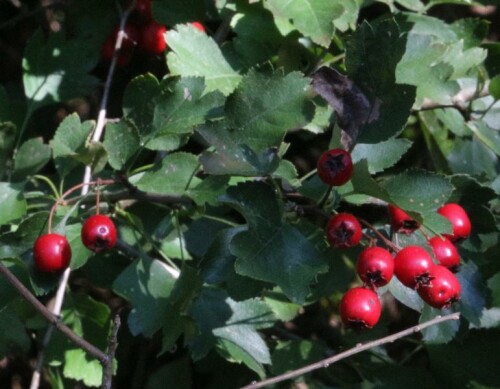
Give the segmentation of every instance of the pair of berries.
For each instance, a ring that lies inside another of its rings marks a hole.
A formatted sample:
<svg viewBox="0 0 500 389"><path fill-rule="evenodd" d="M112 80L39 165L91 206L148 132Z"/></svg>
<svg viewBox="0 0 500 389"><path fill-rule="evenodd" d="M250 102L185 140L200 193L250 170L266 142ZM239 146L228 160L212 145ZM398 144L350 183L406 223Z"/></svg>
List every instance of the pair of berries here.
<svg viewBox="0 0 500 389"><path fill-rule="evenodd" d="M341 301L340 307L341 317L344 324L349 327L362 328L371 328L377 323L380 317L382 308L376 289L389 283L393 276L394 270L394 259L389 251L380 247L375 246L366 248L360 253L357 263L357 273L365 285L362 287L355 287L348 290L344 295Z"/></svg>
<svg viewBox="0 0 500 389"><path fill-rule="evenodd" d="M59 273L65 270L70 264L72 254L71 247L65 236L54 233L49 233L40 236L35 242L33 249L34 262L37 270L44 273ZM100 252L114 247L117 237L116 227L111 219L107 216L98 214L90 217L84 222L81 232L81 239L84 245L89 249L95 252Z"/></svg>
<svg viewBox="0 0 500 389"><path fill-rule="evenodd" d="M125 66L131 59L135 46L150 54L155 55L161 54L168 48L165 39L166 27L158 23L153 19L151 7L151 0L138 0L134 9L139 16L139 23L128 23L124 28L125 36L117 58L117 62L118 66ZM108 37L101 48L101 57L106 60L111 60L114 54L114 50L118 32L118 28L115 28L111 35ZM205 27L200 22L192 22L192 26L205 33Z"/></svg>

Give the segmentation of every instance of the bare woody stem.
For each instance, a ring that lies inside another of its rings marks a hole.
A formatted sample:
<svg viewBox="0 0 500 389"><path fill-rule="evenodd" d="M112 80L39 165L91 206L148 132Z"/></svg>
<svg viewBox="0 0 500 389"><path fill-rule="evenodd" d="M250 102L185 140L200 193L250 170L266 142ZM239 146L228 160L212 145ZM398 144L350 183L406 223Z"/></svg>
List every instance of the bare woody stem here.
<svg viewBox="0 0 500 389"><path fill-rule="evenodd" d="M357 218L361 223L367 227L389 247L396 253L402 249L396 245L377 230L372 224L361 218L357 217Z"/></svg>
<svg viewBox="0 0 500 389"><path fill-rule="evenodd" d="M27 301L56 328L77 345L84 350L90 355L96 358L105 365L110 361L108 355L76 334L67 326L61 322L59 318L43 305L16 277L0 260L0 271L7 280L19 293Z"/></svg>
<svg viewBox="0 0 500 389"><path fill-rule="evenodd" d="M363 344L361 343L350 349L338 354L315 363L308 365L296 370L278 376L245 386L239 389L255 389L260 388L295 378L318 369L325 368L332 364L356 354L360 353L366 350L390 343L396 340L421 331L426 328L451 320L457 320L461 317L458 312L443 316L438 316L433 319L394 334Z"/></svg>

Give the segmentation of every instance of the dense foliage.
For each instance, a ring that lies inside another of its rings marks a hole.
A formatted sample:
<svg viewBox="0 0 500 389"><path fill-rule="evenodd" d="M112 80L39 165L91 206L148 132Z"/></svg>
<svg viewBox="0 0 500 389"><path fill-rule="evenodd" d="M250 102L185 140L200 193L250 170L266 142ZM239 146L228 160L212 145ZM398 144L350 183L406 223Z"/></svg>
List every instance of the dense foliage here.
<svg viewBox="0 0 500 389"><path fill-rule="evenodd" d="M83 181L85 166L92 166L92 179L113 180L113 184L93 186L85 196L75 191L56 208L51 230L67 237L72 250L71 275L61 314L62 321L94 345L105 351L113 315L121 314L114 384L118 388L235 388L312 363L364 341L372 340L448 312L459 311L462 318L429 328L386 347L377 347L301 378L309 387L472 388L499 387L500 309L500 177L500 74L499 11L493 1L443 0L288 0L153 0L151 14L168 46L140 37L149 16L136 8L127 17L132 29L120 52L110 88L105 87L114 38L120 21L120 7L112 0L43 1L0 2L0 260L46 305L57 291L61 274L44 274L34 267L33 244L46 231L50 209L63 193ZM418 245L432 252L428 237L453 232L450 222L436 211L446 203L459 203L471 218L472 234L457 246L462 261L457 274L461 288L461 300L444 310L433 308L396 278L376 290L382 302L382 317L372 329L359 332L342 326L339 309L342 296L350 287L362 285L356 273L356 259L363 248L373 243L388 246L368 225L398 246ZM0 278L0 356L4 358L0 386L7 387L15 375L26 386L49 324L7 282ZM64 388L100 386L102 370L100 363L56 331L46 349L42 387ZM93 254L80 239L83 222L96 212L96 190L100 191L99 213L109 215L117 227L118 242L114 248ZM363 243L350 248L330 248L324 232L331 213L348 212L365 221ZM334 147L349 150L354 163L351 180L331 190L316 174L316 162L323 152ZM422 227L409 234L392 232L386 205L395 203ZM104 89L109 92L104 134L97 142L91 139Z"/></svg>

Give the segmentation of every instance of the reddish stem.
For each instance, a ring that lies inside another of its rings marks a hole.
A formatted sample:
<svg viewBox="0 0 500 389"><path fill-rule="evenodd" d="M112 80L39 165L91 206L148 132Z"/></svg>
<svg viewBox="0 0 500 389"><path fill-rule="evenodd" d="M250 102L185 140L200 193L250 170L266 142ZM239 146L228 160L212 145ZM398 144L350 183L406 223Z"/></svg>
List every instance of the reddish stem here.
<svg viewBox="0 0 500 389"><path fill-rule="evenodd" d="M396 253L402 249L396 245L390 240L388 239L382 234L371 224L365 220L361 218L357 217L358 220L364 225L368 228L373 231L374 234L378 237L389 247Z"/></svg>

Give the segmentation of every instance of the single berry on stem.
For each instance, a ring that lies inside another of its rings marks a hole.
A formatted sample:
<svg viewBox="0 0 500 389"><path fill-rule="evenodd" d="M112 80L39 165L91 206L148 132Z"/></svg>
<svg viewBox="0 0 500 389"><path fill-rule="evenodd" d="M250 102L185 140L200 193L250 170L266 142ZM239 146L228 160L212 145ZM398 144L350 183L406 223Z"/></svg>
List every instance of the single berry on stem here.
<svg viewBox="0 0 500 389"><path fill-rule="evenodd" d="M64 271L69 266L71 258L71 248L65 236L54 233L49 233L39 236L34 244L33 253L35 266L38 271L46 273L59 273Z"/></svg>
<svg viewBox="0 0 500 389"><path fill-rule="evenodd" d="M457 249L453 243L449 239L445 237L435 236L429 239L429 243L433 249L434 255L437 260L439 264L444 266L453 272L457 271L460 265L460 257Z"/></svg>
<svg viewBox="0 0 500 389"><path fill-rule="evenodd" d="M326 237L331 246L338 248L347 248L355 246L360 242L362 235L362 231L360 223L353 214L345 213L340 213L330 218L325 231L326 233Z"/></svg>
<svg viewBox="0 0 500 389"><path fill-rule="evenodd" d="M84 245L89 249L97 253L106 250L111 249L116 244L117 236L116 228L112 220L107 216L98 214L89 217L83 224L81 232L81 239Z"/></svg>
<svg viewBox="0 0 500 389"><path fill-rule="evenodd" d="M166 50L167 46L164 35L166 31L166 27L154 21L152 21L144 26L141 31L140 41L139 46L144 50L150 53L155 54L160 54Z"/></svg>
<svg viewBox="0 0 500 389"><path fill-rule="evenodd" d="M419 228L419 223L412 218L405 212L401 209L392 204L388 204L388 211L390 219L390 223L392 228L395 233L409 234Z"/></svg>
<svg viewBox="0 0 500 389"><path fill-rule="evenodd" d="M429 280L429 272L432 267L435 266L430 255L421 246L407 246L399 251L396 255L394 261L394 273L402 284L413 289L422 284L426 284Z"/></svg>
<svg viewBox="0 0 500 389"><path fill-rule="evenodd" d="M435 265L429 272L429 281L427 284L418 286L417 291L420 297L428 304L437 309L446 308L460 299L461 291L461 287L459 281L453 273L445 267L441 265Z"/></svg>
<svg viewBox="0 0 500 389"><path fill-rule="evenodd" d="M341 319L345 326L361 329L368 328L372 328L379 320L381 313L381 304L377 294L373 291L369 289L361 287L354 287L347 291L342 298L340 306Z"/></svg>
<svg viewBox="0 0 500 389"><path fill-rule="evenodd" d="M455 203L450 203L442 206L437 212L449 220L452 226L452 235L444 234L449 240L455 243L458 243L468 238L471 232L471 223L469 218L465 210L459 205Z"/></svg>
<svg viewBox="0 0 500 389"><path fill-rule="evenodd" d="M353 172L353 166L350 153L342 149L331 149L322 154L317 163L317 171L318 175L323 182L331 186L341 186L350 180Z"/></svg>
<svg viewBox="0 0 500 389"><path fill-rule="evenodd" d="M366 248L359 255L357 263L357 272L364 284L369 287L379 287L388 284L392 278L394 270L394 260L389 251L383 248L375 246Z"/></svg>

